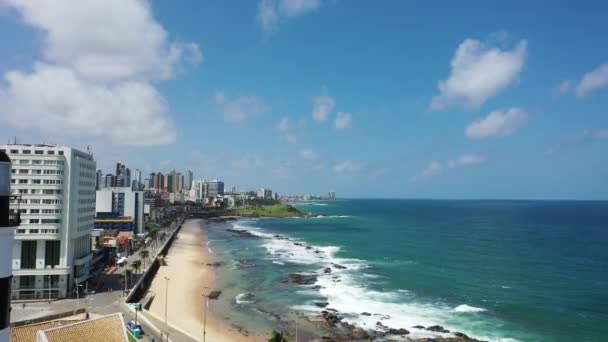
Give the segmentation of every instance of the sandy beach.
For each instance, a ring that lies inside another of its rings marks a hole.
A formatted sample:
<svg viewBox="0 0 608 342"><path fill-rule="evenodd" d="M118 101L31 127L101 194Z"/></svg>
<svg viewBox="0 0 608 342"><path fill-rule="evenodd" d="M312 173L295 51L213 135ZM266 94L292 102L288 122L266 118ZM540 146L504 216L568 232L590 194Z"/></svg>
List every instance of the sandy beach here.
<svg viewBox="0 0 608 342"><path fill-rule="evenodd" d="M203 341L204 295L213 290L222 290L214 288L215 280L215 269L206 265L210 260L206 246L207 240L206 228L201 229L204 220L186 220L183 225L166 258L167 266L161 266L149 290L156 294L149 312L164 322L165 312L165 295L167 282L164 277L169 277L168 286L168 297L167 320L169 325L180 330L198 340ZM263 341L263 336L246 336L236 330L227 320L215 316L212 311L214 301L209 299L209 306L212 310L207 310L206 341Z"/></svg>

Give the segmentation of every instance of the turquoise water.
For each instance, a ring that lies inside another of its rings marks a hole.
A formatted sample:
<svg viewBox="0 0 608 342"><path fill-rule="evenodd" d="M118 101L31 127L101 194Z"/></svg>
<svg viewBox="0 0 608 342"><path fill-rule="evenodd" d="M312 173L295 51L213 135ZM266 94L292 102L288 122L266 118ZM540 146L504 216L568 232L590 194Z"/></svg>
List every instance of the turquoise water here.
<svg viewBox="0 0 608 342"><path fill-rule="evenodd" d="M338 200L334 201L300 203L299 208L304 211L328 216L308 219L273 219L237 221L210 228L210 247L220 260L228 261L228 266L220 268L228 305L237 312L241 323L272 326L274 319L258 312L271 312L283 315L291 311L313 313L321 310L314 302L325 302L342 313L347 320L371 329L380 319L385 326L410 328L413 336L428 336L428 332L412 329L414 325L439 325L492 341L604 341L608 333L608 202L560 201L442 201L412 200ZM291 272L321 272L326 267L331 267L333 273L320 275L316 283L321 288L281 283ZM242 238L224 230L233 226L253 232L258 238ZM235 296L244 293L254 293L255 299L236 301ZM344 269L333 268L332 263L348 267ZM360 315L365 311L373 315Z"/></svg>

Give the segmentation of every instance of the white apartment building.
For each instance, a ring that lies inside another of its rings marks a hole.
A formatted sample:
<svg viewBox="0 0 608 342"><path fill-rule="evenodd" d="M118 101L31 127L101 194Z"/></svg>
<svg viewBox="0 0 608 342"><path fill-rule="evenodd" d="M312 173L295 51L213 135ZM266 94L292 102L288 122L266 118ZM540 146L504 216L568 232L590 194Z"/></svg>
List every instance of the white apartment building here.
<svg viewBox="0 0 608 342"><path fill-rule="evenodd" d="M90 275L91 245L91 234L94 225L95 201L96 163L91 155L69 147L49 145L7 144L0 147L12 159L11 193L21 197L11 202L11 211L20 211L21 225L16 229L12 263L13 275L11 291L12 299L24 299L62 298L69 295L76 285L86 281Z"/></svg>
<svg viewBox="0 0 608 342"><path fill-rule="evenodd" d="M96 193L96 201L95 208L96 214L105 213L112 213L117 215L120 217L130 217L133 221L133 226L134 234L144 233L144 191L135 191L130 188L122 187L113 187L99 190Z"/></svg>

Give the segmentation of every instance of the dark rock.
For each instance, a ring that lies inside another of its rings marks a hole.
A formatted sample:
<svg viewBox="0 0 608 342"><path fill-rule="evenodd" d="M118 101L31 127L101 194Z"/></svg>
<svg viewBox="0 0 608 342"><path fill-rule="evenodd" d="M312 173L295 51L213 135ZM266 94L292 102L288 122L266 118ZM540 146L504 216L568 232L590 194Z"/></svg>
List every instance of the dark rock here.
<svg viewBox="0 0 608 342"><path fill-rule="evenodd" d="M212 291L208 294L208 298L213 300L218 299L222 292L223 291L215 290L213 291Z"/></svg>
<svg viewBox="0 0 608 342"><path fill-rule="evenodd" d="M459 332L454 332L453 334L457 337L459 337L465 339L471 339L466 334Z"/></svg>
<svg viewBox="0 0 608 342"><path fill-rule="evenodd" d="M312 275L301 274L297 273L293 273L289 275L289 277L294 283L302 285L310 285L314 284L317 280L317 275L312 274Z"/></svg>
<svg viewBox="0 0 608 342"><path fill-rule="evenodd" d="M227 229L226 231L239 235L241 237L250 237L254 238L259 237L246 230L234 229Z"/></svg>
<svg viewBox="0 0 608 342"><path fill-rule="evenodd" d="M323 310L321 313L321 315L325 321L328 326L334 326L341 320L336 313L328 311L329 310Z"/></svg>
<svg viewBox="0 0 608 342"><path fill-rule="evenodd" d="M317 290L317 291L321 289L322 288L321 285L316 285L312 287L313 290Z"/></svg>
<svg viewBox="0 0 608 342"><path fill-rule="evenodd" d="M315 302L314 305L318 307L324 308L328 306L327 305L330 303L326 302Z"/></svg>
<svg viewBox="0 0 608 342"><path fill-rule="evenodd" d="M415 325L417 326L413 326L413 328L420 329L425 329L425 327L420 325Z"/></svg>
<svg viewBox="0 0 608 342"><path fill-rule="evenodd" d="M347 267L345 266L333 263L331 264L332 266L333 267L337 269L347 269Z"/></svg>
<svg viewBox="0 0 608 342"><path fill-rule="evenodd" d="M323 271L323 273L328 274L332 272L331 268L325 268Z"/></svg>
<svg viewBox="0 0 608 342"><path fill-rule="evenodd" d="M296 242L294 242L294 245L299 246L303 246L303 244Z"/></svg>
<svg viewBox="0 0 608 342"><path fill-rule="evenodd" d="M366 339L368 336L367 332L363 329L359 327L355 327L352 332L355 338L360 339Z"/></svg>
<svg viewBox="0 0 608 342"><path fill-rule="evenodd" d="M366 316L371 316L371 313L367 312L362 312L361 315Z"/></svg>
<svg viewBox="0 0 608 342"><path fill-rule="evenodd" d="M388 329L387 334L394 335L405 335L409 334L409 332L408 330L403 328L396 329L390 328L392 329Z"/></svg>
<svg viewBox="0 0 608 342"><path fill-rule="evenodd" d="M223 264L220 262L215 262L213 263L207 263L206 266L215 267L219 267Z"/></svg>
<svg viewBox="0 0 608 342"><path fill-rule="evenodd" d="M383 330L387 330L389 329L388 326L383 325L379 320L377 323L376 321L376 327Z"/></svg>
<svg viewBox="0 0 608 342"><path fill-rule="evenodd" d="M310 246L306 246L307 251L308 250L311 250L313 248Z"/></svg>
<svg viewBox="0 0 608 342"><path fill-rule="evenodd" d="M439 325L435 325L433 326L427 327L426 330L436 332L445 333L449 333L450 331L446 329Z"/></svg>

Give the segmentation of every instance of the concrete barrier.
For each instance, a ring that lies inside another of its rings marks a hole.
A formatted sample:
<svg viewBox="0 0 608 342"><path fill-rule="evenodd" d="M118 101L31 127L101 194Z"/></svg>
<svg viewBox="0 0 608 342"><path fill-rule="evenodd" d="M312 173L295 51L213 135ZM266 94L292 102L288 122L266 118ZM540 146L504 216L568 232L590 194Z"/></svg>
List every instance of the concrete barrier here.
<svg viewBox="0 0 608 342"><path fill-rule="evenodd" d="M176 224L177 226L175 230L171 234L167 240L159 250L151 264L131 289L125 300L126 303L135 303L140 301L144 296L151 284L160 266L159 256L165 257L172 243L176 237L185 219L183 216Z"/></svg>

